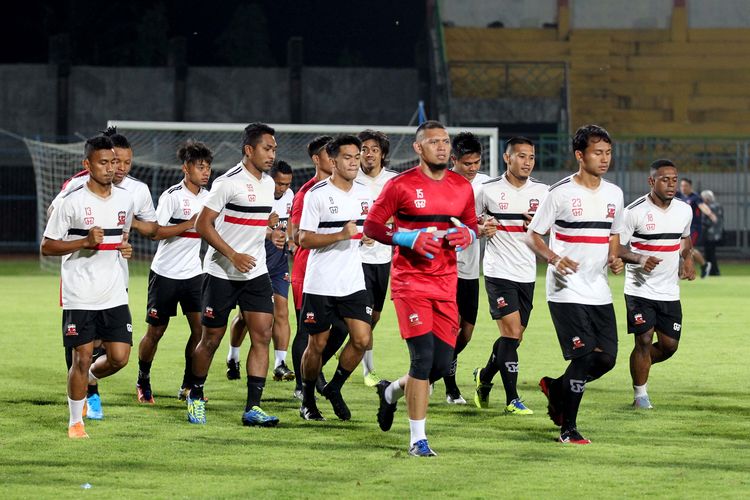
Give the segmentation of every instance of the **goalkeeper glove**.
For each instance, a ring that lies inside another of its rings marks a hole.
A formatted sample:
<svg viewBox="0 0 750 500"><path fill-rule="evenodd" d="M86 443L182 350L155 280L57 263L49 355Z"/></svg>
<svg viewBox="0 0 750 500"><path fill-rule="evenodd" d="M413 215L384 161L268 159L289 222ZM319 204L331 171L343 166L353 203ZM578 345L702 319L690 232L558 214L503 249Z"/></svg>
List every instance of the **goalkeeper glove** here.
<svg viewBox="0 0 750 500"><path fill-rule="evenodd" d="M438 238L434 234L426 232L425 228L413 231L399 231L393 234L392 242L397 245L409 248L413 250L417 253L429 259L434 259L434 254L439 251L441 247Z"/></svg>
<svg viewBox="0 0 750 500"><path fill-rule="evenodd" d="M467 227L456 218L451 218L452 222L458 227L448 229L446 235L449 245L456 247L457 252L462 251L476 240L476 235L474 231Z"/></svg>

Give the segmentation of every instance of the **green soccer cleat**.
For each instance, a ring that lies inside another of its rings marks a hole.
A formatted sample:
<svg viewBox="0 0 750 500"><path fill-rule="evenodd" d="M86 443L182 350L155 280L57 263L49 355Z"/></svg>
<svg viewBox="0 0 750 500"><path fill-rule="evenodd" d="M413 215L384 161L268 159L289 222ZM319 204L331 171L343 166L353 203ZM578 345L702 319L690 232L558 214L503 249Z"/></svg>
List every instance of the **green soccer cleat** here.
<svg viewBox="0 0 750 500"><path fill-rule="evenodd" d="M198 424L202 425L206 423L206 414L205 407L206 401L202 398L196 399L192 399L189 395L186 400L187 402L187 411L188 409L187 417L188 421L193 424Z"/></svg>
<svg viewBox="0 0 750 500"><path fill-rule="evenodd" d="M364 376L364 385L368 387L376 387L381 378L373 371Z"/></svg>
<svg viewBox="0 0 750 500"><path fill-rule="evenodd" d="M511 401L511 403L506 406L504 410L506 414L521 415L533 415L534 411L525 406L526 405L518 398Z"/></svg>
<svg viewBox="0 0 750 500"><path fill-rule="evenodd" d="M476 386L474 398L474 402L477 407L481 409L489 408L489 395L493 385L492 383L482 383L481 378L481 368L477 367L473 373Z"/></svg>

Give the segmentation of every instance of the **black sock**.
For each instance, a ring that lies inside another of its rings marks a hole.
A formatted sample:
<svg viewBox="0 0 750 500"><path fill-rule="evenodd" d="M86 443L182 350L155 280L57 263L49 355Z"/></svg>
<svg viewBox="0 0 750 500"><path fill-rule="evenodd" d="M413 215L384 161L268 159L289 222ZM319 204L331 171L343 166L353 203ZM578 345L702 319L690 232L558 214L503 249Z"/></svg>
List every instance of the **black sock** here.
<svg viewBox="0 0 750 500"><path fill-rule="evenodd" d="M337 367L333 377L326 386L328 391L340 391L345 381L350 377L351 371L345 370L340 363Z"/></svg>
<svg viewBox="0 0 750 500"><path fill-rule="evenodd" d="M152 365L152 361L144 361L139 359L138 363L139 367L138 379L139 381L144 380L148 380L150 377L150 370Z"/></svg>
<svg viewBox="0 0 750 500"><path fill-rule="evenodd" d="M203 398L204 394L203 390L204 386L207 376L200 377L193 374L191 378L192 379L190 395L190 399L198 399Z"/></svg>
<svg viewBox="0 0 750 500"><path fill-rule="evenodd" d="M245 411L249 411L254 406L260 406L260 403L266 379L265 377L257 377L247 375L247 399Z"/></svg>
<svg viewBox="0 0 750 500"><path fill-rule="evenodd" d="M295 389L302 390L302 379L301 360L308 342L308 335L303 327L298 326L297 331L292 343L292 347L291 351L293 367L294 370L297 375L295 379L296 383Z"/></svg>
<svg viewBox="0 0 750 500"><path fill-rule="evenodd" d="M457 393L460 393L456 382L457 360L457 353L455 350L453 356L448 373L443 377L444 382L446 391L446 395L457 395Z"/></svg>
<svg viewBox="0 0 750 500"><path fill-rule="evenodd" d="M590 354L591 358L590 366L586 378L587 382L595 380L599 378L614 368L616 361L614 357L606 353L598 351L595 351Z"/></svg>
<svg viewBox="0 0 750 500"><path fill-rule="evenodd" d="M579 407L585 390L586 376L590 363L590 353L582 357L572 360L562 378L563 421L562 430L564 431L576 428L576 420Z"/></svg>
<svg viewBox="0 0 750 500"><path fill-rule="evenodd" d="M496 360L500 346L502 336L494 342L491 355L490 355L486 365L480 372L480 379L482 383L491 383L493 378L497 374L498 370Z"/></svg>
<svg viewBox="0 0 750 500"><path fill-rule="evenodd" d="M303 406L310 407L316 407L315 398L315 390L316 386L317 378L314 380L302 380L301 384L302 388L303 398L302 402Z"/></svg>
<svg viewBox="0 0 750 500"><path fill-rule="evenodd" d="M188 345L186 345L184 354L185 362L185 368L184 372L183 377L182 387L188 387L190 386L192 371L192 356L194 349L192 350L189 349Z"/></svg>
<svg viewBox="0 0 750 500"><path fill-rule="evenodd" d="M88 384L87 389L87 397L91 397L92 395L99 394L98 389L98 385L96 385Z"/></svg>
<svg viewBox="0 0 750 500"><path fill-rule="evenodd" d="M495 356L495 364L501 376L506 395L506 405L510 404L511 401L518 398L517 388L518 370L518 358L517 349L520 343L518 339L504 337L500 337Z"/></svg>

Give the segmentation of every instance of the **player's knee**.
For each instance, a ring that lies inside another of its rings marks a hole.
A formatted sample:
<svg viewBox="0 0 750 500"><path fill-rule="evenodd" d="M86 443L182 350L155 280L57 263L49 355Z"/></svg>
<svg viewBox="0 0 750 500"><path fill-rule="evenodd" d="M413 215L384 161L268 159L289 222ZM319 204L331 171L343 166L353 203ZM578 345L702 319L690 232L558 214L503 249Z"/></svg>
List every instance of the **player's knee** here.
<svg viewBox="0 0 750 500"><path fill-rule="evenodd" d="M663 359L667 359L674 355L678 348L678 342L672 339L667 340L659 340L659 347L663 355Z"/></svg>
<svg viewBox="0 0 750 500"><path fill-rule="evenodd" d="M595 358L594 364L600 376L612 370L616 363L616 358L610 354L603 352L596 351L594 354Z"/></svg>
<svg viewBox="0 0 750 500"><path fill-rule="evenodd" d="M419 380L428 380L433 370L434 358L434 347L432 334L428 334L415 337L413 337L406 340L410 355L410 363L409 376Z"/></svg>
<svg viewBox="0 0 750 500"><path fill-rule="evenodd" d="M121 355L117 354L108 354L107 359L108 363L113 370L117 371L123 368L127 365L128 361L128 356Z"/></svg>
<svg viewBox="0 0 750 500"><path fill-rule="evenodd" d="M154 342L159 342L163 336L166 330L166 325L160 326L152 326L150 325L147 330L146 335L148 338Z"/></svg>
<svg viewBox="0 0 750 500"><path fill-rule="evenodd" d="M635 350L640 351L649 352L651 348L653 340L653 333L649 332L649 333L638 335L635 336Z"/></svg>

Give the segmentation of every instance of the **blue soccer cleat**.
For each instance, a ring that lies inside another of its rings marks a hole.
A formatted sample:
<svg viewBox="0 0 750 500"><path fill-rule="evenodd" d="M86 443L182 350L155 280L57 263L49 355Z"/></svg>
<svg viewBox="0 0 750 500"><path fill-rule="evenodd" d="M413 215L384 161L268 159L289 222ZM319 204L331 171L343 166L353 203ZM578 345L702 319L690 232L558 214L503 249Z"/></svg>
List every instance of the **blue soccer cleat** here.
<svg viewBox="0 0 750 500"><path fill-rule="evenodd" d="M102 408L101 399L100 395L98 393L87 397L86 402L86 411L85 415L87 419L94 420L102 420L104 417Z"/></svg>
<svg viewBox="0 0 750 500"><path fill-rule="evenodd" d="M201 425L206 424L206 412L205 408L206 400L202 398L193 399L188 395L186 399L187 403L187 420L192 424L199 424Z"/></svg>
<svg viewBox="0 0 750 500"><path fill-rule="evenodd" d="M252 408L244 413L242 417L242 421L243 425L248 426L275 427L279 422L278 417L268 415L258 406L253 406Z"/></svg>
<svg viewBox="0 0 750 500"><path fill-rule="evenodd" d="M428 443L427 439L423 439L414 443L409 450L409 455L419 457L427 457L438 456L430 447Z"/></svg>

